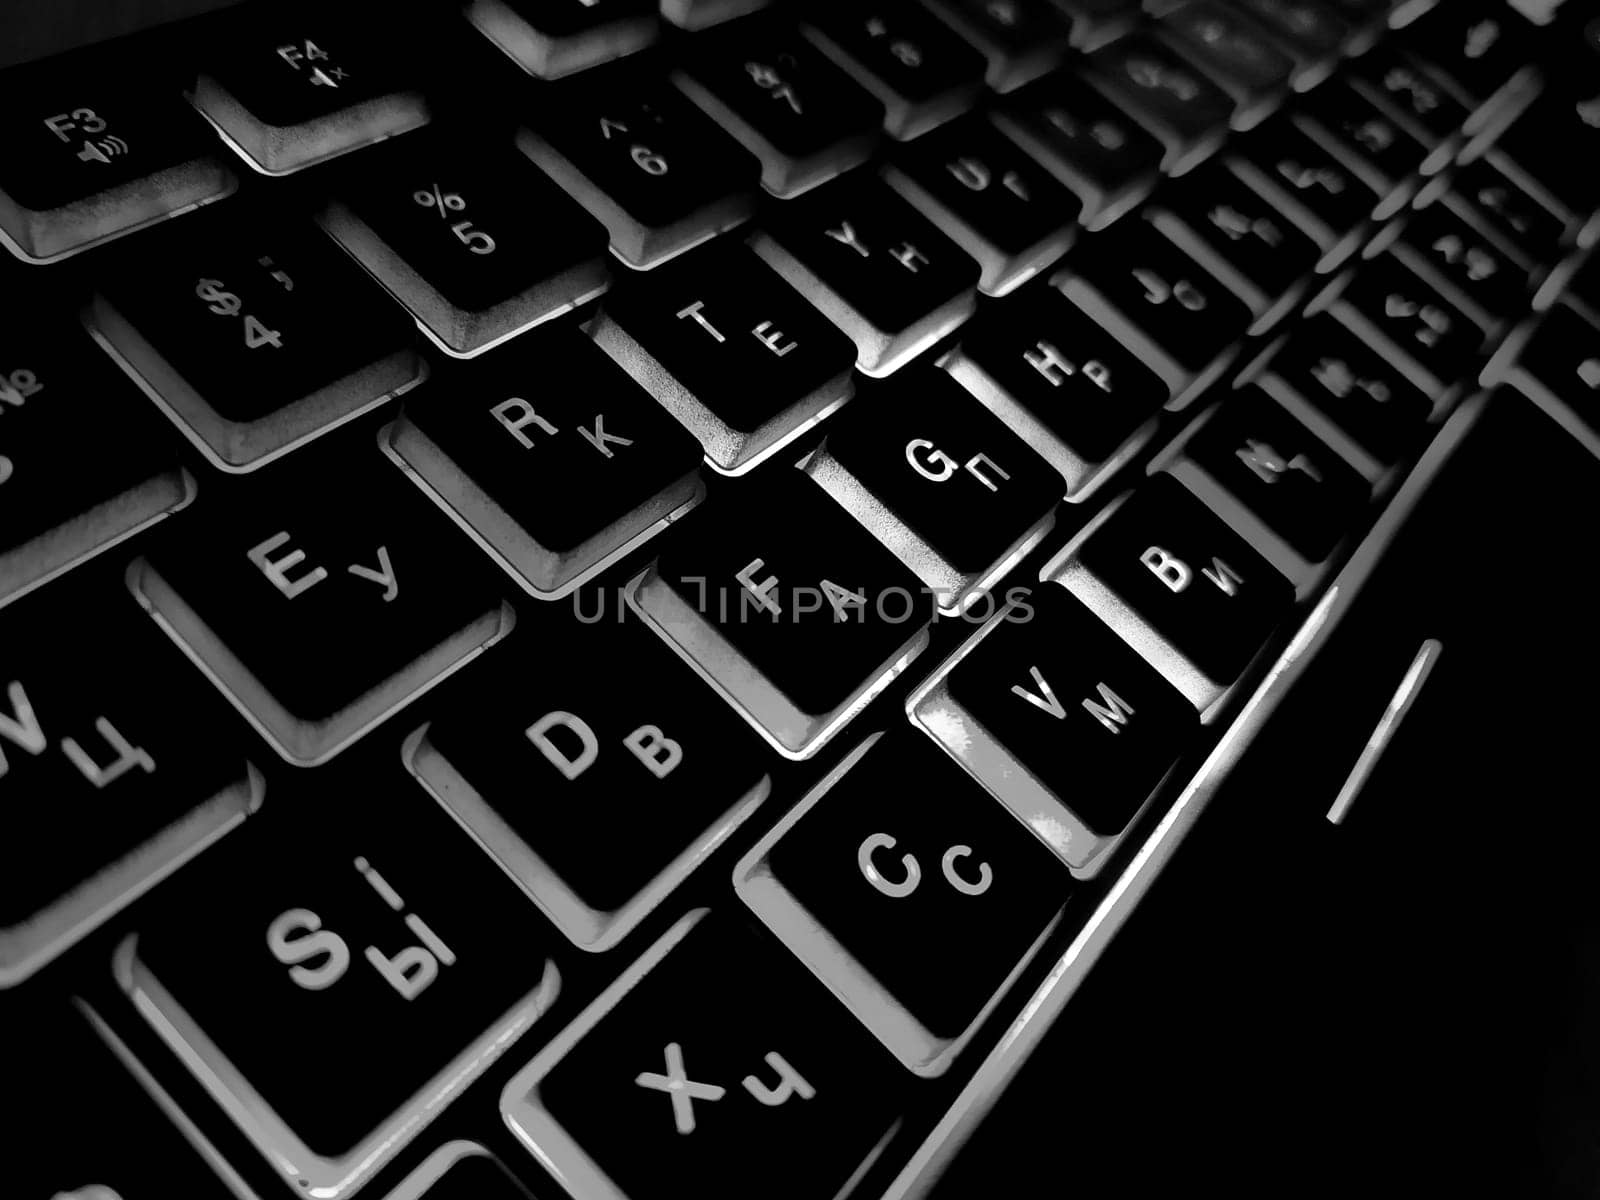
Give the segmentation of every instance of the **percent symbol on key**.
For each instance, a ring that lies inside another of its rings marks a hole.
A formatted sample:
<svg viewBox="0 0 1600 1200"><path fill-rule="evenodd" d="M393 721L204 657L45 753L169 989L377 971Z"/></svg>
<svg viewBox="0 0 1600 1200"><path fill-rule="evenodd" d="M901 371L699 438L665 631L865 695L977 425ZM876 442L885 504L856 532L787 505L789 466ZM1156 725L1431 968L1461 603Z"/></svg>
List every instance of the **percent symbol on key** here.
<svg viewBox="0 0 1600 1200"><path fill-rule="evenodd" d="M437 182L429 189L419 189L412 194L413 202L421 208L434 210L442 220L448 220L448 214L465 212L467 202L459 193L445 192ZM451 230L455 235L473 254L486 255L494 252L497 244L492 236L475 228L470 220L452 223Z"/></svg>

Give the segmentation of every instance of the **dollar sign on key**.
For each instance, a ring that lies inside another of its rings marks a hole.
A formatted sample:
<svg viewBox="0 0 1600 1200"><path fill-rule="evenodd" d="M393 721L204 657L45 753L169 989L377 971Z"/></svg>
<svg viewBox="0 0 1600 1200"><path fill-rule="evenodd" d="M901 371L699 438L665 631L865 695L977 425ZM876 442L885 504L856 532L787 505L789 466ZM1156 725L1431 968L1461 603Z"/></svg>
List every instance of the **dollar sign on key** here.
<svg viewBox="0 0 1600 1200"><path fill-rule="evenodd" d="M210 311L220 315L231 316L237 315L241 311L242 303L238 295L225 290L221 280L201 279L196 286L195 294L200 298L209 302Z"/></svg>

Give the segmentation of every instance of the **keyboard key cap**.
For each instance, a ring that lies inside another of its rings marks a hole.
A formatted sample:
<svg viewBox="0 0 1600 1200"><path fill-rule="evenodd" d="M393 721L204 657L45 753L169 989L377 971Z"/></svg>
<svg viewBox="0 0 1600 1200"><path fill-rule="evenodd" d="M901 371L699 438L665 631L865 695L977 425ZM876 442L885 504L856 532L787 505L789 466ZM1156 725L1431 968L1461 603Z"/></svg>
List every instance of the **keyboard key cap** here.
<svg viewBox="0 0 1600 1200"><path fill-rule="evenodd" d="M1336 81L1313 92L1298 108L1291 121L1305 134L1380 198L1372 213L1381 220L1398 210L1415 193L1418 173L1423 169L1426 146L1408 134L1402 126L1385 115L1360 93Z"/></svg>
<svg viewBox="0 0 1600 1200"><path fill-rule="evenodd" d="M5 610L0 623L7 649L0 675L0 792L7 863L0 875L0 987L16 984L253 812L261 800L262 781L207 706L212 696L129 601L117 572L98 568Z"/></svg>
<svg viewBox="0 0 1600 1200"><path fill-rule="evenodd" d="M700 441L708 463L721 472L740 475L780 450L855 393L852 368L856 355L853 343L747 247L736 243L699 250L609 295L592 329L596 342Z"/></svg>
<svg viewBox="0 0 1600 1200"><path fill-rule="evenodd" d="M1570 219L1584 220L1600 206L1600 179L1587 167L1600 148L1600 126L1595 115L1597 108L1593 100L1570 100L1551 90L1537 98L1499 138L1487 157L1501 170Z"/></svg>
<svg viewBox="0 0 1600 1200"><path fill-rule="evenodd" d="M1505 374L1505 379L1556 418L1563 426L1576 433L1587 431L1586 443L1593 449L1600 433L1600 353L1596 352L1594 328L1567 304L1556 304L1542 317L1529 338L1522 331L1512 336L1496 363L1504 357L1514 357L1514 364Z"/></svg>
<svg viewBox="0 0 1600 1200"><path fill-rule="evenodd" d="M1136 24L1140 14L1140 0L1050 0L1056 7L1071 17L1073 22L1072 43L1081 50L1090 51L1121 35Z"/></svg>
<svg viewBox="0 0 1600 1200"><path fill-rule="evenodd" d="M578 1194L646 1196L689 1189L706 1200L731 1200L756 1193L839 1196L879 1153L898 1124L904 1073L820 984L760 930L749 930L730 913L707 916L700 910L679 922L506 1086L500 1112L515 1135Z"/></svg>
<svg viewBox="0 0 1600 1200"><path fill-rule="evenodd" d="M71 315L37 319L20 312L8 316L0 341L0 496L6 515L0 534L0 606L193 501L197 485L164 438L161 423L87 337Z"/></svg>
<svg viewBox="0 0 1600 1200"><path fill-rule="evenodd" d="M752 249L857 343L857 367L872 377L882 377L952 330L973 311L980 268L959 246L875 177L858 172L777 209L751 241Z"/></svg>
<svg viewBox="0 0 1600 1200"><path fill-rule="evenodd" d="M660 7L663 18L681 29L697 30L756 11L766 6L768 0L661 0Z"/></svg>
<svg viewBox="0 0 1600 1200"><path fill-rule="evenodd" d="M1174 478L1160 472L1146 480L1126 499L1111 508L1043 569L1041 579L1062 583L1136 649L1205 716L1252 660L1293 604L1293 590L1288 582Z"/></svg>
<svg viewBox="0 0 1600 1200"><path fill-rule="evenodd" d="M885 130L896 139L909 140L953 117L970 106L983 86L986 64L982 56L925 9L906 0L879 0L860 7L821 5L808 10L802 31L813 43L886 105Z"/></svg>
<svg viewBox="0 0 1600 1200"><path fill-rule="evenodd" d="M1480 216L1488 230L1498 238L1501 249L1507 253L1518 256L1531 265L1553 263L1565 253L1564 243L1568 222L1487 161L1479 160L1461 169L1451 180L1446 202L1453 193L1471 204L1471 211Z"/></svg>
<svg viewBox="0 0 1600 1200"><path fill-rule="evenodd" d="M1468 110L1415 63L1395 54L1380 50L1359 58L1352 64L1348 78L1349 85L1365 97L1390 119L1405 128L1412 137L1431 149L1444 146L1447 153L1457 145L1470 115ZM1429 158L1430 165L1438 160Z"/></svg>
<svg viewBox="0 0 1600 1200"><path fill-rule="evenodd" d="M877 144L884 118L884 106L793 29L759 17L693 39L682 67L673 73L673 83L762 162L762 186L773 195L789 199L867 160Z"/></svg>
<svg viewBox="0 0 1600 1200"><path fill-rule="evenodd" d="M1166 382L1170 391L1169 409L1185 406L1227 366L1252 320L1248 309L1193 260L1148 225L1122 226L1078 243L1057 280L1063 294L1121 341Z"/></svg>
<svg viewBox="0 0 1600 1200"><path fill-rule="evenodd" d="M362 772L299 775L298 822L273 819L271 807L248 837L232 839L147 905L114 959L117 981L174 1052L184 1059L284 1182L306 1194L341 1195L354 1190L431 1122L444 1106L549 1009L561 978L549 952L552 935L513 884L490 866L480 850L386 758ZM336 1076L347 1083L337 1088L306 1085Z"/></svg>
<svg viewBox="0 0 1600 1200"><path fill-rule="evenodd" d="M698 445L576 326L564 325L530 336L514 347L456 372L412 399L389 434L392 451L459 522L464 522L520 584L542 599L557 598L686 511L702 496ZM544 380L562 380L568 387L541 387Z"/></svg>
<svg viewBox="0 0 1600 1200"><path fill-rule="evenodd" d="M973 638L910 699L911 718L934 737L1078 875L1093 876L1197 733L1198 717L1194 707L1078 600L1060 587L1047 583L1006 609Z"/></svg>
<svg viewBox="0 0 1600 1200"><path fill-rule="evenodd" d="M388 1200L529 1200L529 1195L500 1162L480 1146L463 1140L455 1140L442 1146L432 1154L389 1195Z"/></svg>
<svg viewBox="0 0 1600 1200"><path fill-rule="evenodd" d="M1531 279L1528 271L1500 253L1494 241L1447 206L1436 203L1425 206L1407 218L1392 249L1395 255L1428 281L1441 289L1480 325L1492 331L1502 320L1523 314L1528 305Z"/></svg>
<svg viewBox="0 0 1600 1200"><path fill-rule="evenodd" d="M990 89L1000 93L1011 91L1052 70L1060 63L1070 41L1071 24L1049 0L929 0L927 5L983 54L988 63L985 80Z"/></svg>
<svg viewBox="0 0 1600 1200"><path fill-rule="evenodd" d="M654 41L659 31L653 0L472 0L466 14L471 23L527 72L542 79L556 79L638 51Z"/></svg>
<svg viewBox="0 0 1600 1200"><path fill-rule="evenodd" d="M1142 199L1156 179L1163 153L1162 144L1122 112L1116 105L1068 71L1058 71L1009 96L994 109L990 119L1070 189L1083 202L1078 220L1090 230L1099 230Z"/></svg>
<svg viewBox="0 0 1600 1200"><path fill-rule="evenodd" d="M362 157L359 173L352 171L321 218L324 227L408 309L444 352L464 357L594 298L608 285L606 230L510 147L469 144L457 133L446 140L442 133L422 135ZM537 223L528 222L528 213L539 213Z"/></svg>
<svg viewBox="0 0 1600 1200"><path fill-rule="evenodd" d="M1052 286L1040 284L1018 294L1001 310L984 315L963 331L960 343L941 364L1063 477L1069 501L1086 500L1106 478L1133 456L1155 431L1157 414L1168 397L1167 385L1138 358Z"/></svg>
<svg viewBox="0 0 1600 1200"><path fill-rule="evenodd" d="M539 97L533 125L518 132L518 146L585 208L597 215L610 231L612 252L631 267L649 268L744 221L752 211L759 170L757 162L665 80L653 75L641 76L626 65L586 75Z"/></svg>
<svg viewBox="0 0 1600 1200"><path fill-rule="evenodd" d="M506 634L511 618L484 561L383 459L364 437L310 450L270 471L216 490L210 508L175 537L156 543L129 571L135 594L284 758L301 766L323 762L403 704Z"/></svg>
<svg viewBox="0 0 1600 1200"><path fill-rule="evenodd" d="M1315 241L1324 256L1318 266L1325 271L1353 250L1381 198L1372 188L1323 147L1288 122L1277 122L1248 139L1238 153L1228 156L1227 167Z"/></svg>
<svg viewBox="0 0 1600 1200"><path fill-rule="evenodd" d="M54 60L0 74L0 142L7 150L0 168L0 241L25 260L43 263L227 195L237 186L203 127L177 93L102 65Z"/></svg>
<svg viewBox="0 0 1600 1200"><path fill-rule="evenodd" d="M376 6L339 7L302 3L246 10L222 33L206 40L193 102L252 168L270 175L280 175L426 124L430 111L416 84L421 68L404 23L395 24Z"/></svg>
<svg viewBox="0 0 1600 1200"><path fill-rule="evenodd" d="M1238 106L1234 120L1237 128L1250 128L1275 107L1281 94L1286 89L1295 64L1261 30L1226 5L1208 0L1192 0L1163 15L1157 29L1166 42L1231 96Z"/></svg>
<svg viewBox="0 0 1600 1200"><path fill-rule="evenodd" d="M1227 94L1158 41L1137 35L1118 40L1090 55L1088 78L1167 146L1161 168L1169 174L1182 174L1211 153L1220 144L1236 106Z"/></svg>
<svg viewBox="0 0 1600 1200"><path fill-rule="evenodd" d="M1496 94L1529 77L1538 55L1531 25L1506 5L1479 0L1454 0L1450 3L1436 4L1400 31L1396 40L1409 56L1423 64L1462 104L1475 109L1487 103Z"/></svg>
<svg viewBox="0 0 1600 1200"><path fill-rule="evenodd" d="M1060 183L980 115L973 114L957 120L904 146L884 172L890 185L944 231L948 232L982 267L979 288L985 295L1002 296L1056 260L1072 242L1071 195Z"/></svg>
<svg viewBox="0 0 1600 1200"><path fill-rule="evenodd" d="M829 497L797 471L782 467L747 485L741 505L713 505L677 530L660 558L630 588L630 604L781 753L794 760L810 757L923 650L935 606L918 579ZM772 522L773 513L786 514L783 523Z"/></svg>
<svg viewBox="0 0 1600 1200"><path fill-rule="evenodd" d="M1317 0L1231 0L1255 19L1309 67L1322 64L1322 71L1304 71L1296 86L1302 90L1327 70L1351 34L1351 27L1334 8Z"/></svg>
<svg viewBox="0 0 1600 1200"><path fill-rule="evenodd" d="M1062 915L1072 889L1069 875L1030 832L924 739L902 728L869 739L805 797L735 868L735 885L745 902L909 1070L926 1077L944 1073Z"/></svg>
<svg viewBox="0 0 1600 1200"><path fill-rule="evenodd" d="M634 620L600 610L595 624L512 642L498 659L495 674L480 673L456 701L408 742L409 766L579 948L600 952L616 944L761 805L772 787L762 744L690 670ZM631 796L628 819L619 823L616 799ZM598 666L601 662L624 668L626 685Z"/></svg>
<svg viewBox="0 0 1600 1200"><path fill-rule="evenodd" d="M92 327L129 373L215 465L224 470L252 470L308 440L410 388L424 370L408 324L363 275L307 221L279 219L263 210L230 208L138 240L100 275L101 291L93 304Z"/></svg>

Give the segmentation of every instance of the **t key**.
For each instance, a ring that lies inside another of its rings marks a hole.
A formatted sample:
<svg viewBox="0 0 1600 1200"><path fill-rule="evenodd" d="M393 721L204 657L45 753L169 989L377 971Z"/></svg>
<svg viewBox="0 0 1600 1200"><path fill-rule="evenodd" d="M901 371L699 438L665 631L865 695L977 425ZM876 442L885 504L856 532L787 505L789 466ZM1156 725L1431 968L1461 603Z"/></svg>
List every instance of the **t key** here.
<svg viewBox="0 0 1600 1200"><path fill-rule="evenodd" d="M129 244L127 255L100 276L103 285L91 311L93 328L131 374L214 464L227 471L252 470L417 383L423 370L410 325L361 272L308 221L276 219L262 210L226 208Z"/></svg>
<svg viewBox="0 0 1600 1200"><path fill-rule="evenodd" d="M204 521L182 531L185 536L159 542L130 569L130 581L141 601L287 761L302 765L318 764L509 631L511 616L480 555L362 439L312 451L217 493Z"/></svg>
<svg viewBox="0 0 1600 1200"><path fill-rule="evenodd" d="M393 452L454 515L486 543L517 580L541 599L558 597L693 505L702 493L695 441L576 326L564 325L536 333L514 346L452 373L410 400L390 435ZM561 380L570 386L547 388L546 380Z"/></svg>

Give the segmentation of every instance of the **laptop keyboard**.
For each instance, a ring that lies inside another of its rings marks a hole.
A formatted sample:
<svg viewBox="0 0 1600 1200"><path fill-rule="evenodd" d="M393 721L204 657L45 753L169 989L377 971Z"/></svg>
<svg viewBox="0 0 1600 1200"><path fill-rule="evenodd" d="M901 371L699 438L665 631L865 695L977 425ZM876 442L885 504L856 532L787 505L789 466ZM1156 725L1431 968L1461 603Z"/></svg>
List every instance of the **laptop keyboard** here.
<svg viewBox="0 0 1600 1200"><path fill-rule="evenodd" d="M1 1120L25 1144L22 1197L129 1200L177 1188L184 1196L661 1196L917 1196L958 1136L945 1116L1118 881L1443 423L1479 387L1513 386L1599 453L1594 149L1593 28L1533 25L1498 0L1393 5L1377 0L908 0L857 7L734 0L477 0L409 9L250 4L0 74L0 500L0 830L0 1042L13 1074ZM81 1134L89 1089L116 1108L115 1140Z"/></svg>

